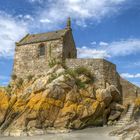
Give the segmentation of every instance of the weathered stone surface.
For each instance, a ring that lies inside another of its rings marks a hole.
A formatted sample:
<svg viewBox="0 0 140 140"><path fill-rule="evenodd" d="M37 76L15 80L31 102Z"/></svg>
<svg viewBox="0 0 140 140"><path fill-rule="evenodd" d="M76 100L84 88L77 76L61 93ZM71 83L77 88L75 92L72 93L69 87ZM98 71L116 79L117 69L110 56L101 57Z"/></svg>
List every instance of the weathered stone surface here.
<svg viewBox="0 0 140 140"><path fill-rule="evenodd" d="M105 89L100 89L96 90L94 86L94 80L87 85L87 81L83 80L84 74L81 78L81 74L76 76L74 79L70 74L66 73L65 69L59 66L55 66L50 70L46 76L42 76L31 81L28 84L24 82L18 89L15 89L16 93L17 94L7 95L4 92L0 93L3 102L0 104L0 108L3 108L6 113L2 112L4 117L1 127L1 131L7 134L12 135L23 135L42 134L45 132L41 130L46 130L51 127L52 128L61 129L59 128L68 129L80 129L90 125L100 125L106 124L111 111L111 102L113 98L109 89L110 86ZM76 79L81 79L77 81L81 84L85 84L85 86L78 86ZM53 77L54 74L58 76ZM117 119L115 117L113 120Z"/></svg>
<svg viewBox="0 0 140 140"><path fill-rule="evenodd" d="M123 106L119 104L122 100L129 103L139 96L140 89L127 81L121 78L117 72L115 65L103 59L77 59L77 52L70 25L70 20L66 29L50 33L33 35L28 35L16 44L14 63L13 72L13 76L17 76L17 78L11 82L10 87L7 92L3 89L0 88L0 130L7 135L16 136L21 136L39 134L44 134L48 128L54 129L59 128L58 129L62 128L62 131L66 129L80 129L90 125L97 126L97 124L101 123L101 125L108 124L113 124L115 120L119 118L124 108ZM73 76L65 71L64 67L75 69L82 66L88 68L92 75L92 78L87 76L85 73L79 75ZM134 132L135 138L139 138L138 132ZM43 46L43 52L40 50ZM133 126L130 130L132 130Z"/></svg>
<svg viewBox="0 0 140 140"><path fill-rule="evenodd" d="M138 120L137 122L133 121L127 124L127 125L112 132L109 134L112 135L118 136L122 139L120 140L139 140L140 136L140 123Z"/></svg>
<svg viewBox="0 0 140 140"><path fill-rule="evenodd" d="M107 105L105 106L108 106L112 100L112 98L111 93L107 90L109 89L98 89L96 92L96 97L99 102L103 102Z"/></svg>
<svg viewBox="0 0 140 140"><path fill-rule="evenodd" d="M75 45L74 39L72 34L72 30L70 29L65 28L65 29L59 31L43 34L29 35L29 34L18 43L16 45L14 61L13 74L13 75L17 75L17 77L27 77L31 75L42 75L42 74L46 75L52 60L58 61L61 61L67 58L76 58L77 56L77 51ZM26 43L24 42L29 42L26 40L30 40L30 39L35 40L32 42ZM43 50L41 51L40 47L43 47ZM61 71L62 73L62 69L58 71ZM47 38L45 41L44 38ZM20 43L23 42L25 43Z"/></svg>
<svg viewBox="0 0 140 140"><path fill-rule="evenodd" d="M122 94L123 92L122 96L123 104L127 104L125 105L130 104L135 101L135 99L139 97L140 95L140 87L137 86L124 79L121 77L120 78L120 82L122 86Z"/></svg>
<svg viewBox="0 0 140 140"><path fill-rule="evenodd" d="M78 59L66 59L66 65L70 68L75 68L83 66L86 67L95 75L94 80L94 85L96 89L101 88L106 88L106 83L109 83L116 86L116 87L120 87L120 81L119 76L116 70L116 66L113 64L103 59L82 59L76 58ZM121 90L119 89L118 89L119 91Z"/></svg>

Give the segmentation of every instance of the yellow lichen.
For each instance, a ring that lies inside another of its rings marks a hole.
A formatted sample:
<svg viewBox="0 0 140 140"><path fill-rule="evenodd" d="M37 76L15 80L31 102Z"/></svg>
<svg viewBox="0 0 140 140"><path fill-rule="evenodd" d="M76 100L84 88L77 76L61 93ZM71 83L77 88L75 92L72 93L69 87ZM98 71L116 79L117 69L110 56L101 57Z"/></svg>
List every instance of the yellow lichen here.
<svg viewBox="0 0 140 140"><path fill-rule="evenodd" d="M71 105L66 107L65 105L64 108L60 111L64 113L61 114L73 113L76 113L77 111L77 104L76 103L72 104Z"/></svg>
<svg viewBox="0 0 140 140"><path fill-rule="evenodd" d="M1 110L4 110L2 109L6 110L8 108L9 104L9 98L6 94L1 92L0 95L0 100L1 98L0 105Z"/></svg>
<svg viewBox="0 0 140 140"><path fill-rule="evenodd" d="M135 100L135 105L138 107L140 107L140 97Z"/></svg>
<svg viewBox="0 0 140 140"><path fill-rule="evenodd" d="M90 98L83 98L83 102L81 102L85 105L89 105L93 103L94 102L96 101Z"/></svg>
<svg viewBox="0 0 140 140"><path fill-rule="evenodd" d="M31 95L33 96L28 103L27 106L28 107L31 109L35 108L33 109L39 109L41 103L40 100L41 102L42 93L38 93L38 94Z"/></svg>
<svg viewBox="0 0 140 140"><path fill-rule="evenodd" d="M93 110L94 109L97 109L100 104L98 101L95 101L92 105Z"/></svg>
<svg viewBox="0 0 140 140"><path fill-rule="evenodd" d="M81 104L82 105L78 105L77 110L78 117L79 115L80 117L83 113L85 109L85 107Z"/></svg>

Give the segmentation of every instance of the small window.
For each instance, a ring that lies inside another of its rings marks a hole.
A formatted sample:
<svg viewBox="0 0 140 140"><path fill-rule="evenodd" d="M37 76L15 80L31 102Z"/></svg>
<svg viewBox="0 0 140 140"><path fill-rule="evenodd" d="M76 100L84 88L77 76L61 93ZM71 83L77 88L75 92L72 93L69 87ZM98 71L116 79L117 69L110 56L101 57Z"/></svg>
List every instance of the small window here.
<svg viewBox="0 0 140 140"><path fill-rule="evenodd" d="M39 45L39 56L44 56L45 54L45 45L43 43Z"/></svg>

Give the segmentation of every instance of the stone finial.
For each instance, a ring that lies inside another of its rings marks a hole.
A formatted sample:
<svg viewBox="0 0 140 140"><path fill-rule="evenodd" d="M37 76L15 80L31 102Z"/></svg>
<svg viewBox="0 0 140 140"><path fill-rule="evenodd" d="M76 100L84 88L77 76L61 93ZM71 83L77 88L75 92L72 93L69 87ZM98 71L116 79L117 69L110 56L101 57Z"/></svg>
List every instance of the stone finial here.
<svg viewBox="0 0 140 140"><path fill-rule="evenodd" d="M68 17L67 22L67 29L71 29L71 19L72 18Z"/></svg>

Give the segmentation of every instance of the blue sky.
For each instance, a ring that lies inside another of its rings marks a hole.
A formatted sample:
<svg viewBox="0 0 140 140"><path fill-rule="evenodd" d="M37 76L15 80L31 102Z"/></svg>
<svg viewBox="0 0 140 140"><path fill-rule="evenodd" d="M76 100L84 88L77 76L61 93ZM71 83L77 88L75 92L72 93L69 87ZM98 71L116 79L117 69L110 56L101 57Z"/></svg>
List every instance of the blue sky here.
<svg viewBox="0 0 140 140"><path fill-rule="evenodd" d="M134 83L140 86L140 20L140 0L5 0L0 2L0 67L0 85L6 85L9 81L12 69L14 54L15 42L19 41L22 37L28 33L37 33L50 31L65 28L66 20L69 15L72 20L72 24L73 32L77 48L78 48L78 57L83 58L104 58L116 64L118 72L125 78Z"/></svg>

